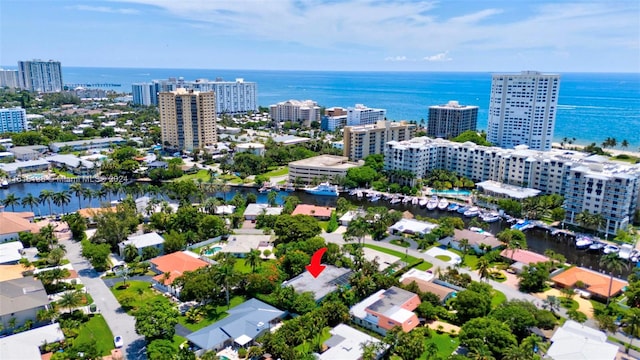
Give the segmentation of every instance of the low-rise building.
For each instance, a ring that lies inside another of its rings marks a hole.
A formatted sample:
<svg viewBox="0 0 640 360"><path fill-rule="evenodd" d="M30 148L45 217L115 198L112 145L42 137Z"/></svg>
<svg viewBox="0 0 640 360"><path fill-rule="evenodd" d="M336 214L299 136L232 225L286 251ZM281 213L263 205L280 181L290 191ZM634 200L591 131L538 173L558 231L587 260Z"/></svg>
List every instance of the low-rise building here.
<svg viewBox="0 0 640 360"><path fill-rule="evenodd" d="M408 285L415 282L421 292L425 293L429 292L435 294L440 300L443 305L450 299L456 296L456 289L451 288L436 282L435 276L431 273L415 269L409 270L400 277L400 282L404 285Z"/></svg>
<svg viewBox="0 0 640 360"><path fill-rule="evenodd" d="M484 231L480 232L463 229L464 230L454 229L454 237L447 237L438 241L441 245L448 246L458 250L463 250L459 242L463 239L467 239L470 247L478 253L484 253L480 246L488 246L490 250L496 249L503 244L492 234Z"/></svg>
<svg viewBox="0 0 640 360"><path fill-rule="evenodd" d="M74 151L81 151L95 149L105 149L110 147L113 145L121 145L127 142L121 137L111 137L109 138L99 138L95 139L81 140L65 142L57 142L51 143L49 147L52 152L58 152L62 149L67 147Z"/></svg>
<svg viewBox="0 0 640 360"><path fill-rule="evenodd" d="M311 216L319 220L328 220L331 216L332 212L336 209L332 208L313 205L307 204L298 204L294 210L291 214L292 216L299 215L306 215Z"/></svg>
<svg viewBox="0 0 640 360"><path fill-rule="evenodd" d="M352 168L360 166L360 164L353 162L349 162L347 157L331 155L320 155L315 157L294 161L289 163L289 181L295 182L296 180L306 183L310 183L314 181L332 181L339 177L346 178L347 171Z"/></svg>
<svg viewBox="0 0 640 360"><path fill-rule="evenodd" d="M158 254L162 254L164 247L164 238L155 232L151 232L145 234L134 236L129 236L128 239L118 244L120 256L123 257L125 256L125 249L127 245L131 245L135 246L138 252L138 255L142 255L145 248L154 248L158 250Z"/></svg>
<svg viewBox="0 0 640 360"><path fill-rule="evenodd" d="M317 360L362 360L363 352L362 346L369 344L379 344L380 340L344 324L340 324L330 330L331 337L323 344L326 350L317 356ZM385 352L387 347L383 346L377 351L375 359L380 359Z"/></svg>
<svg viewBox="0 0 640 360"><path fill-rule="evenodd" d="M15 177L19 175L31 173L36 172L47 171L50 167L50 163L43 159L39 159L35 160L31 160L21 161L9 163L0 163L0 169L7 173L9 177Z"/></svg>
<svg viewBox="0 0 640 360"><path fill-rule="evenodd" d="M95 163L91 161L84 160L72 154L57 154L55 155L48 156L43 159L51 163L55 167L64 169L69 171L76 175L88 175L95 174L97 167Z"/></svg>
<svg viewBox="0 0 640 360"><path fill-rule="evenodd" d="M618 346L607 342L607 334L599 330L593 329L572 320L567 320L562 327L558 328L551 338L552 345L548 349L546 354L549 359L560 360L591 359L606 360L612 360L617 359L618 350Z"/></svg>
<svg viewBox="0 0 640 360"><path fill-rule="evenodd" d="M188 251L182 251L160 256L150 260L151 270L158 274L153 277L152 285L161 292L165 292L179 297L181 288L173 285L173 282L187 271L194 271L209 265L208 263L198 258L197 255Z"/></svg>
<svg viewBox="0 0 640 360"><path fill-rule="evenodd" d="M0 243L0 264L4 265L17 264L23 256L22 255L23 244L19 241L11 241L13 242Z"/></svg>
<svg viewBox="0 0 640 360"><path fill-rule="evenodd" d="M226 244L219 251L219 252L231 254L236 257L242 258L246 257L248 253L261 247L269 247L272 243L271 235L250 235L236 234L234 235L230 235Z"/></svg>
<svg viewBox="0 0 640 360"><path fill-rule="evenodd" d="M273 137L274 142L287 146L290 145L295 145L304 143L312 141L311 140L311 138L306 137L302 137L291 135L283 135L281 136L277 136Z"/></svg>
<svg viewBox="0 0 640 360"><path fill-rule="evenodd" d="M235 149L236 153L249 153L258 156L264 156L266 150L264 144L256 143L237 143Z"/></svg>
<svg viewBox="0 0 640 360"><path fill-rule="evenodd" d="M580 280L585 286L583 290L588 292L591 297L597 298L605 300L610 297L614 297L621 293L626 286L628 286L628 282L615 278L611 279L609 275L600 273L592 270L576 266L559 272L551 277L551 281L559 288L573 288Z"/></svg>
<svg viewBox="0 0 640 360"><path fill-rule="evenodd" d="M38 159L49 149L45 146L39 145L34 145L30 146L16 146L9 149L8 151L14 154L14 158L21 161L34 160Z"/></svg>
<svg viewBox="0 0 640 360"><path fill-rule="evenodd" d="M35 214L31 212L10 212L4 211L4 207L0 206L0 243L18 240L20 232L26 232L37 233L40 231L40 227L36 224L32 222Z"/></svg>
<svg viewBox="0 0 640 360"><path fill-rule="evenodd" d="M248 204L243 214L245 220L256 220L259 215L279 215L283 212L283 207L272 207L267 204L261 204L251 203L253 204Z"/></svg>
<svg viewBox="0 0 640 360"><path fill-rule="evenodd" d="M397 326L401 328L403 332L408 332L420 324L416 314L412 312L419 306L420 302L418 295L394 286L386 290L380 290L352 307L350 311L354 322L359 325L376 332L384 336L390 330Z"/></svg>
<svg viewBox="0 0 640 360"><path fill-rule="evenodd" d="M315 278L307 271L293 278L282 283L282 287L291 286L293 287L296 293L301 294L305 292L309 292L313 293L315 301L319 302L329 294L337 290L342 286L348 285L348 281L352 274L352 270L345 268L339 268L332 265L324 265L327 267Z"/></svg>
<svg viewBox="0 0 640 360"><path fill-rule="evenodd" d="M65 341L65 336L58 322L5 337L0 338L0 353L5 360L41 360L46 359L44 355L41 355L40 346Z"/></svg>
<svg viewBox="0 0 640 360"><path fill-rule="evenodd" d="M408 219L404 218L401 219L390 227L389 228L389 232L392 234L415 234L424 235L429 233L439 225L431 223L417 220L413 219Z"/></svg>
<svg viewBox="0 0 640 360"><path fill-rule="evenodd" d="M10 332L24 325L27 320L37 323L37 314L39 310L48 309L49 299L41 281L30 276L26 277L0 282L0 323L4 332Z"/></svg>

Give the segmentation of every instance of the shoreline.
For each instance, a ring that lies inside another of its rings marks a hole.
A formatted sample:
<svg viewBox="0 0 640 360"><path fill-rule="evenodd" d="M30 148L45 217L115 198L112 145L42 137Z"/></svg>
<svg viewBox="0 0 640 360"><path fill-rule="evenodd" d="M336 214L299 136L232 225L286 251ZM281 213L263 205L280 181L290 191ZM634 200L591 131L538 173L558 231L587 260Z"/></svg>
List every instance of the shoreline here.
<svg viewBox="0 0 640 360"><path fill-rule="evenodd" d="M626 150L622 150L614 148L603 148L603 152L604 151L611 154L611 156L623 155L627 155L636 157L640 157L640 152L636 151ZM566 144L563 146L557 142L552 142L552 149L571 150L576 151L580 151L589 145L570 144Z"/></svg>

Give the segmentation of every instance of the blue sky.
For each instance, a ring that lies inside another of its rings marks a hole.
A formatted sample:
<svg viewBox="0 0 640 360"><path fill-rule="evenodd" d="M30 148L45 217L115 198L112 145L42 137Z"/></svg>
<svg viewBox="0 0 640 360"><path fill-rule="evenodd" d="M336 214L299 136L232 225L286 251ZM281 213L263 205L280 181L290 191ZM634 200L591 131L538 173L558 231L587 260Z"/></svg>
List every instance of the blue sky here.
<svg viewBox="0 0 640 360"><path fill-rule="evenodd" d="M0 64L14 66L18 60L36 58L61 60L64 66L251 69L447 71L519 71L525 69L564 72L640 72L640 2L636 0L596 1L542 1L506 0L502 1L320 0L37 0L3 0L0 4Z"/></svg>

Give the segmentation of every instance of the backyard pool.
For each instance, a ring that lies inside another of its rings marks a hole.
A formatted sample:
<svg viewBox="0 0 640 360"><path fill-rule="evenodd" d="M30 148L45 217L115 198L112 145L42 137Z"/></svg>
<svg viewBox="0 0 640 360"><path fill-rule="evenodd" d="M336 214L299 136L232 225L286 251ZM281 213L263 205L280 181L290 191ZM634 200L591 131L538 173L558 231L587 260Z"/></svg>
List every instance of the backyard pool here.
<svg viewBox="0 0 640 360"><path fill-rule="evenodd" d="M211 248L205 251L204 255L209 256L213 255L222 249L222 247L218 246Z"/></svg>

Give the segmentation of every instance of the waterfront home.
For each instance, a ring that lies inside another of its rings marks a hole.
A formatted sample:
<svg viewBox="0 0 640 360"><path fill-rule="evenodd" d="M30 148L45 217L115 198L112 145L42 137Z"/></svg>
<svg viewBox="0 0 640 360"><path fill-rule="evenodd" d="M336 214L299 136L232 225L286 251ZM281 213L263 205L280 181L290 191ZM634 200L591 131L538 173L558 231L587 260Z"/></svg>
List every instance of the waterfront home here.
<svg viewBox="0 0 640 360"><path fill-rule="evenodd" d="M404 285L407 285L415 282L421 292L430 292L438 296L442 304L445 304L448 300L456 295L456 289L434 282L437 281L432 273L415 269L411 269L400 277L399 281Z"/></svg>
<svg viewBox="0 0 640 360"><path fill-rule="evenodd" d="M339 218L339 224L343 226L347 226L351 223L350 222L360 217L364 217L366 213L364 210L352 210L348 211Z"/></svg>
<svg viewBox="0 0 640 360"><path fill-rule="evenodd" d="M419 325L419 321L414 311L421 303L418 295L394 286L392 287L386 290L380 290L352 307L350 311L354 322L359 325L376 332L384 336L388 331L397 326L401 328L403 332L408 332Z"/></svg>
<svg viewBox="0 0 640 360"><path fill-rule="evenodd" d="M469 245L478 253L482 253L481 245L488 246L492 250L496 249L503 244L493 235L487 232L478 232L465 229L461 230L455 229L453 237L449 237L439 240L440 245L448 246L461 251L460 240L465 239L469 240Z"/></svg>
<svg viewBox="0 0 640 360"><path fill-rule="evenodd" d="M333 208L313 205L305 204L298 204L294 210L291 215L293 216L298 215L306 215L311 216L317 219L322 221L327 220L331 217L331 213L336 209Z"/></svg>
<svg viewBox="0 0 640 360"><path fill-rule="evenodd" d="M21 327L28 319L37 324L37 312L48 308L49 300L43 285L41 281L29 276L0 282L0 323L4 332L10 332L16 328Z"/></svg>
<svg viewBox="0 0 640 360"><path fill-rule="evenodd" d="M273 327L280 323L287 313L261 301L256 299L251 299L227 311L229 315L223 319L198 331L192 333L186 336L189 341L198 348L195 354L200 355L207 351L212 350L216 352L227 347L247 347L251 345L255 339L267 332Z"/></svg>
<svg viewBox="0 0 640 360"><path fill-rule="evenodd" d="M318 277L314 278L307 270L295 277L282 283L282 287L291 286L293 287L296 293L301 294L305 292L312 292L314 296L315 301L319 302L332 292L336 291L342 286L346 286L352 274L352 270L345 268L339 268L332 265L325 265L326 267Z"/></svg>
<svg viewBox="0 0 640 360"><path fill-rule="evenodd" d="M607 334L599 330L593 329L572 320L567 320L563 325L556 330L551 339L552 344L547 351L547 356L555 360L593 359L604 360L615 360L618 353L618 346L607 342Z"/></svg>
<svg viewBox="0 0 640 360"><path fill-rule="evenodd" d="M45 171L49 170L50 164L48 161L41 159L33 160L20 161L9 163L4 163L0 164L0 169L7 173L8 177L16 177L20 175L29 173Z"/></svg>
<svg viewBox="0 0 640 360"><path fill-rule="evenodd" d="M202 260L195 254L188 251L182 251L160 256L150 260L151 270L159 275L154 276L152 284L157 290L171 294L179 298L180 288L171 284L186 271L193 271L208 266L208 263Z"/></svg>
<svg viewBox="0 0 640 360"><path fill-rule="evenodd" d="M251 203L253 204L248 204L243 214L245 220L252 220L250 221L256 220L258 215L279 215L283 212L283 207L272 207L267 204L261 204Z"/></svg>
<svg viewBox="0 0 640 360"><path fill-rule="evenodd" d="M161 255L164 249L164 238L155 232L151 232L145 234L134 236L129 236L128 239L118 244L119 252L121 257L124 257L124 250L127 245L131 245L135 246L137 250L139 255L141 256L145 248L154 248L158 250Z"/></svg>
<svg viewBox="0 0 640 360"><path fill-rule="evenodd" d="M26 232L37 233L40 231L40 227L36 224L32 222L35 214L31 212L12 212L4 211L4 207L0 206L0 243L18 240L20 232Z"/></svg>
<svg viewBox="0 0 640 360"><path fill-rule="evenodd" d="M108 138L100 138L84 140L73 141L65 142L55 142L50 144L49 147L52 152L58 152L62 149L68 147L73 151L80 151L94 149L105 149L110 147L113 145L121 145L126 143L126 140L121 137L112 137ZM104 123L101 125L105 126L108 124Z"/></svg>
<svg viewBox="0 0 640 360"><path fill-rule="evenodd" d="M515 262L509 266L513 269L518 273L521 272L524 266L542 262L546 262L550 260L549 258L545 256L531 251L520 249L510 250L512 249L505 249L499 254L504 258Z"/></svg>
<svg viewBox="0 0 640 360"><path fill-rule="evenodd" d="M372 336L364 333L345 324L340 324L330 330L331 337L322 344L327 349L316 357L319 360L357 360L362 359L363 353L362 345L371 344L377 344L381 341ZM388 346L383 346L381 350L377 350L375 359L380 359L385 352Z"/></svg>
<svg viewBox="0 0 640 360"><path fill-rule="evenodd" d="M20 241L11 241L13 242L0 243L0 264L6 265L15 264L19 262L22 257L22 253L23 245Z"/></svg>
<svg viewBox="0 0 640 360"><path fill-rule="evenodd" d="M48 359L52 356L41 355L40 350L40 346L64 341L65 337L59 323L55 323L5 337L0 339L0 353L3 359L10 360L37 360Z"/></svg>
<svg viewBox="0 0 640 360"><path fill-rule="evenodd" d="M43 158L55 167L67 170L76 175L91 175L96 173L97 169L96 165L93 161L84 160L72 154L57 154Z"/></svg>
<svg viewBox="0 0 640 360"><path fill-rule="evenodd" d="M388 229L391 234L415 234L424 235L429 233L439 225L412 219L402 218Z"/></svg>
<svg viewBox="0 0 640 360"><path fill-rule="evenodd" d="M570 288L575 286L579 280L587 286L583 290L589 293L592 297L596 297L605 300L609 297L614 297L621 293L628 284L628 282L615 278L611 281L610 275L600 273L595 271L580 267L573 267L555 274L551 279L557 287L564 288Z"/></svg>
<svg viewBox="0 0 640 360"><path fill-rule="evenodd" d="M48 149L46 146L40 145L33 145L29 146L17 146L9 149L8 151L12 153L15 159L20 161L35 160L41 157Z"/></svg>

